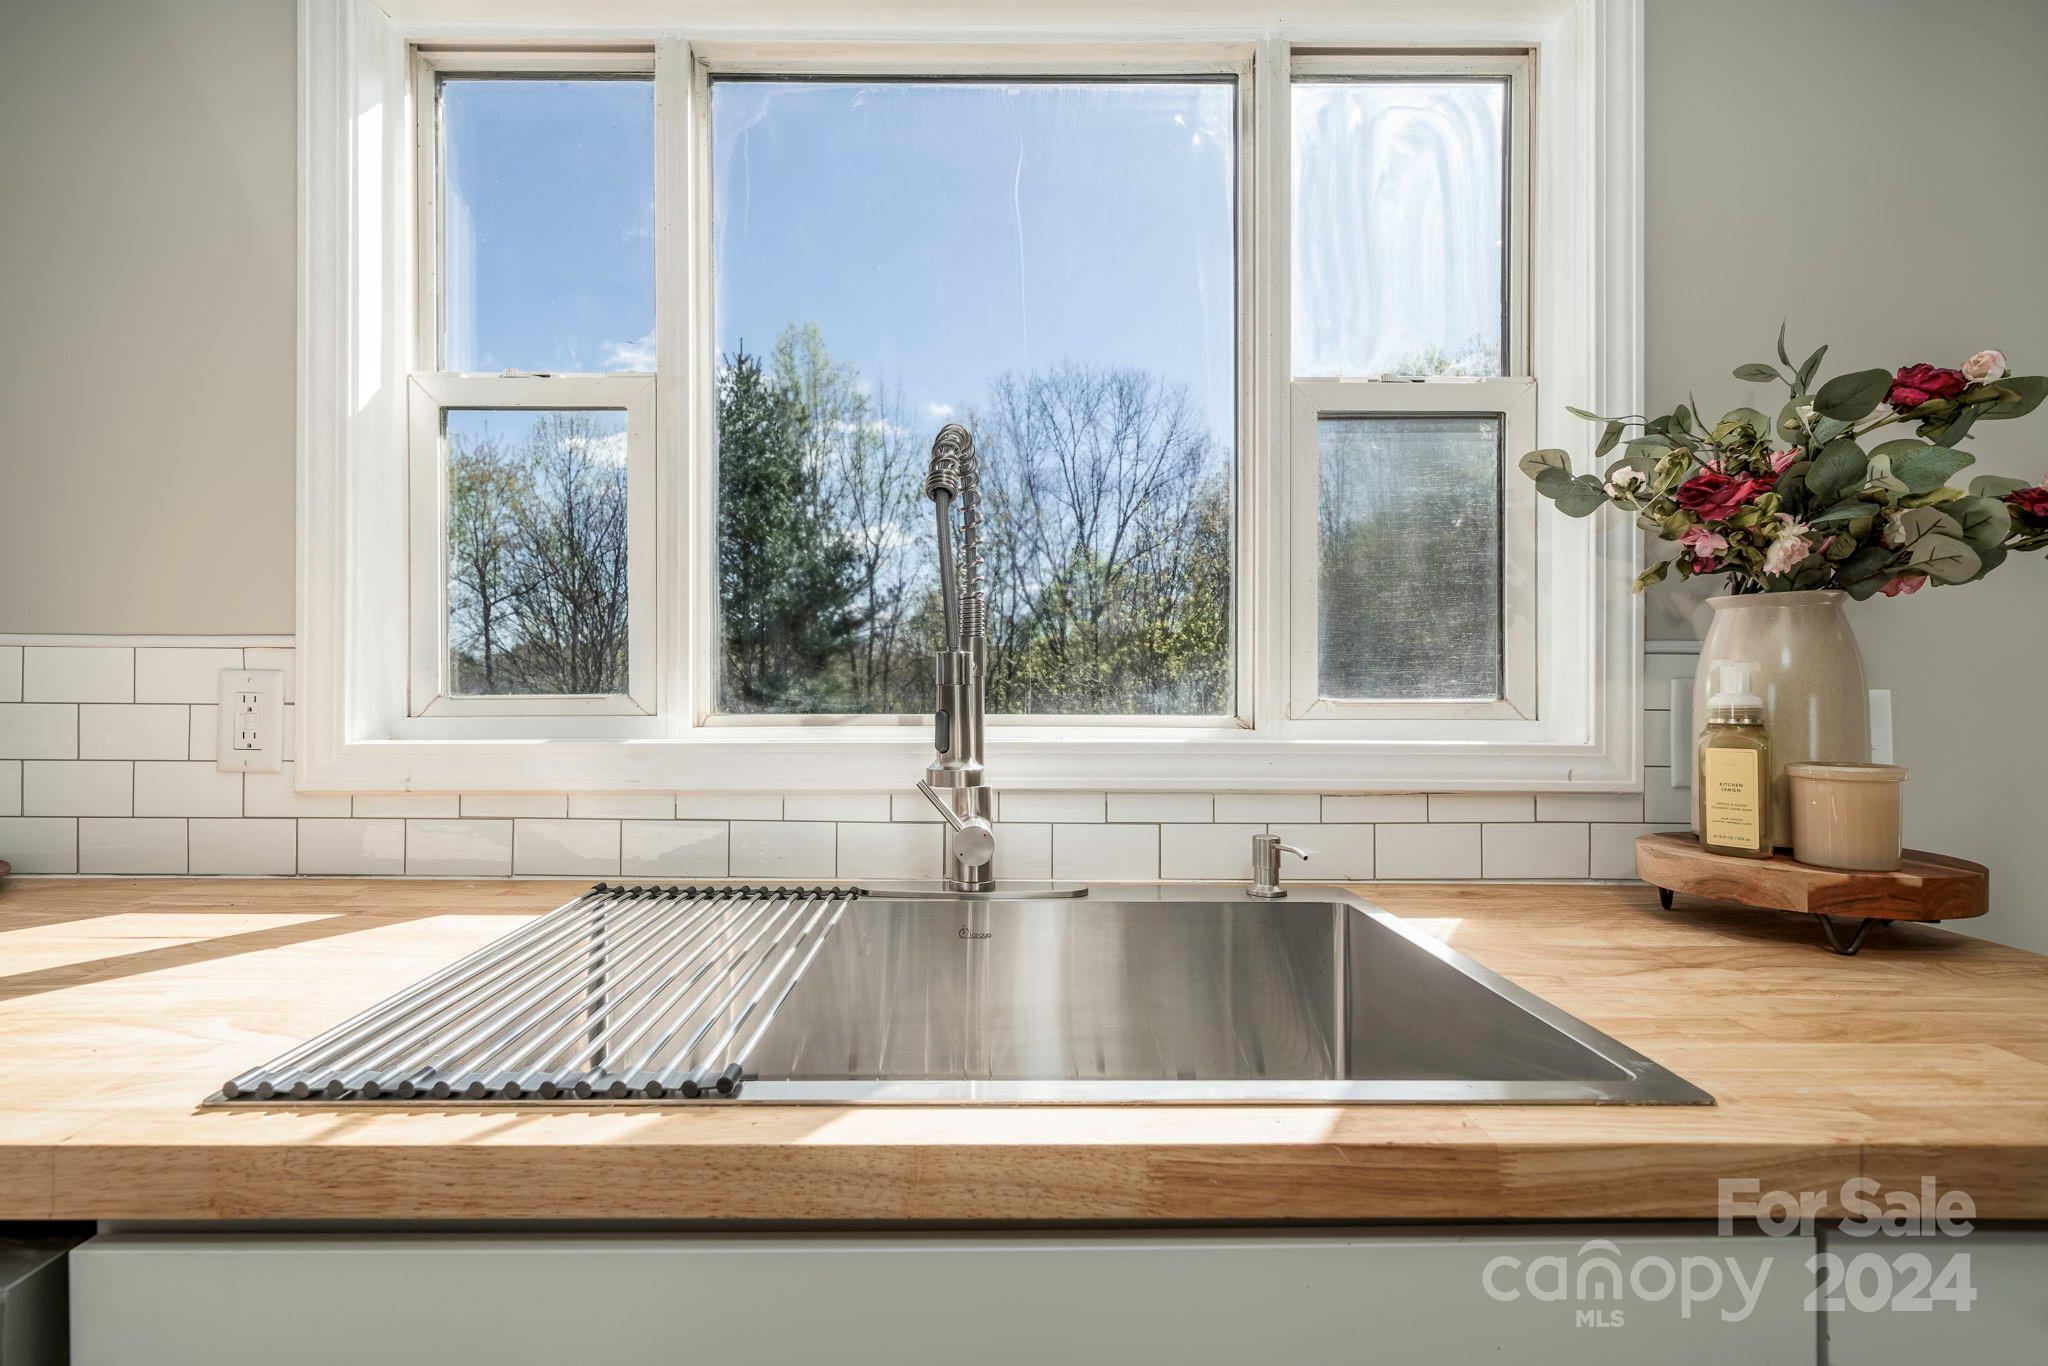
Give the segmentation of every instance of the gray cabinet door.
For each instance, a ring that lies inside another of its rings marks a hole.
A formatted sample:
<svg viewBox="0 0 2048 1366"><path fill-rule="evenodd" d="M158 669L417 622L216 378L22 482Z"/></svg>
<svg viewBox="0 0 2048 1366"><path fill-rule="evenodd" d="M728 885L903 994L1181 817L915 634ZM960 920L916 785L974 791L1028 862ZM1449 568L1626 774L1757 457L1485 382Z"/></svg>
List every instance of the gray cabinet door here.
<svg viewBox="0 0 2048 1366"><path fill-rule="evenodd" d="M1963 1237L1847 1237L1831 1230L1823 1233L1821 1250L1840 1265L1839 1275L1824 1270L1815 1289L1826 1321L1828 1366L2034 1366L2048 1360L2048 1231L1976 1230Z"/></svg>
<svg viewBox="0 0 2048 1366"><path fill-rule="evenodd" d="M1812 1364L1817 1335L1804 1305L1812 1240L1629 1235L1545 1229L1542 1236L1405 1232L1136 1236L403 1236L108 1235L93 1239L73 1256L74 1360L81 1366L253 1366L488 1362L592 1365L668 1363L1048 1363L1366 1363L1686 1363Z"/></svg>

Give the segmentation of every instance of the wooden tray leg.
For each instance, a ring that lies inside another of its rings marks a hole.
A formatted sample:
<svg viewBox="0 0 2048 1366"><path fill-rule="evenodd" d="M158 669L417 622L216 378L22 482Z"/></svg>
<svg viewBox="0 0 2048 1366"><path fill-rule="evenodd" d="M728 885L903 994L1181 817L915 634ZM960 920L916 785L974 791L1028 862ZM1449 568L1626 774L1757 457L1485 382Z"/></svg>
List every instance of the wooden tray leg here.
<svg viewBox="0 0 2048 1366"><path fill-rule="evenodd" d="M1832 952L1842 956L1852 956L1858 953L1871 929L1881 921L1876 918L1864 918L1845 944L1840 937L1832 917L1825 915L1818 915L1828 943Z"/></svg>

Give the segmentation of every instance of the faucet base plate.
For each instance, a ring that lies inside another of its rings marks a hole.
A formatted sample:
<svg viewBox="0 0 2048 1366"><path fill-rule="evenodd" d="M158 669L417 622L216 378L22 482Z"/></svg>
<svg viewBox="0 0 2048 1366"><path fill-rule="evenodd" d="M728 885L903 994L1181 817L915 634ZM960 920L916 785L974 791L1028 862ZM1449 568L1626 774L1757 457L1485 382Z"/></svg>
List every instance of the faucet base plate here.
<svg viewBox="0 0 2048 1366"><path fill-rule="evenodd" d="M938 899L966 901L1013 901L1086 897L1090 891L1085 884L1026 880L999 880L983 890L958 891L948 888L942 880L859 881L859 886L870 896L881 899L900 900Z"/></svg>

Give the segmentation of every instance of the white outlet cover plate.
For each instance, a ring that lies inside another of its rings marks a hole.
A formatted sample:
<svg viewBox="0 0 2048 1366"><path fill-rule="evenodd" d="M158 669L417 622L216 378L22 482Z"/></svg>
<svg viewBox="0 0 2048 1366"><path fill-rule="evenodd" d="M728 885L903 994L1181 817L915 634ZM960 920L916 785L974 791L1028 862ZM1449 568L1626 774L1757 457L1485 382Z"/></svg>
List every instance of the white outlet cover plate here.
<svg viewBox="0 0 2048 1366"><path fill-rule="evenodd" d="M283 698L285 673L281 670L224 670L220 671L217 731L217 762L221 772L281 772L284 740Z"/></svg>

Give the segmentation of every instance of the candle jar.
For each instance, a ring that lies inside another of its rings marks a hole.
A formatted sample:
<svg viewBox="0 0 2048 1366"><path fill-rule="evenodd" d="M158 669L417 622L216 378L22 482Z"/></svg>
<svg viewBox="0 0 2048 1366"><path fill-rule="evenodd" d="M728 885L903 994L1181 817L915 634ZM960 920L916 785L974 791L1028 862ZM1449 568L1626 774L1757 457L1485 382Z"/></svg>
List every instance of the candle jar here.
<svg viewBox="0 0 2048 1366"><path fill-rule="evenodd" d="M1906 769L1891 764L1804 762L1787 765L1790 817L1794 856L1799 862L1821 867L1860 871L1895 871L1901 866L1902 791Z"/></svg>

